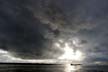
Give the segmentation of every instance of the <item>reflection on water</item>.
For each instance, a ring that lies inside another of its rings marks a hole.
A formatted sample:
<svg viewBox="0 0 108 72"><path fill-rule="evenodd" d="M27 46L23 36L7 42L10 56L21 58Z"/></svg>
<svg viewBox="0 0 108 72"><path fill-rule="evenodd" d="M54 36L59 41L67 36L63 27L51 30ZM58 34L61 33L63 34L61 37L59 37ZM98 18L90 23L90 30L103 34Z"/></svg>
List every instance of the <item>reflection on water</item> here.
<svg viewBox="0 0 108 72"><path fill-rule="evenodd" d="M108 66L87 66L82 68L82 66L80 65L76 65L64 64L66 65L62 64L0 64L0 72L108 72L108 68L107 70Z"/></svg>
<svg viewBox="0 0 108 72"><path fill-rule="evenodd" d="M77 66L75 65L66 64L65 67L66 65L65 70L65 72L75 72L77 71L82 67L78 65Z"/></svg>
<svg viewBox="0 0 108 72"><path fill-rule="evenodd" d="M61 65L63 64L10 64L12 65L8 64L0 64L0 72L76 72L78 68L77 66L72 66L69 64L63 65L65 64Z"/></svg>

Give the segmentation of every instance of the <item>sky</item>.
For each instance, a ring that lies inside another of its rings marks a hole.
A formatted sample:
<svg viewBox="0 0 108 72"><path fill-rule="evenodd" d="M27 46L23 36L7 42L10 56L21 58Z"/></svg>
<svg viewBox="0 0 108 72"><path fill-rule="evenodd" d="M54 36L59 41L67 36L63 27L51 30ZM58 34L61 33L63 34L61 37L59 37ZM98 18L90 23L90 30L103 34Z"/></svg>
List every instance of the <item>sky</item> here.
<svg viewBox="0 0 108 72"><path fill-rule="evenodd" d="M70 49L74 52L80 51L81 52L83 56L80 58L83 58L82 62L85 63L91 62L92 63L100 63L98 64L104 63L108 63L108 31L107 33L108 27L108 0L0 0L0 51L0 62L11 61L12 61L11 56L15 57L17 60L18 58L25 59L58 59L64 56L62 55L65 54L66 47L67 43L68 43Z"/></svg>

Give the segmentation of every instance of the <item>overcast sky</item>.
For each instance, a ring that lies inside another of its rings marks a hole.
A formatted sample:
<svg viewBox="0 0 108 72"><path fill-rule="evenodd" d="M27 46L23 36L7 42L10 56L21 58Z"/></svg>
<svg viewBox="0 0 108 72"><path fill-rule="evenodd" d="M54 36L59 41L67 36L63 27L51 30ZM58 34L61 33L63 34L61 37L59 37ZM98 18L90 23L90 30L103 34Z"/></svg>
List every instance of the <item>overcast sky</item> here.
<svg viewBox="0 0 108 72"><path fill-rule="evenodd" d="M74 40L74 38L79 40L78 41L80 42L76 43L80 46L76 47L74 47L75 50L79 50L84 53L84 58L85 56L84 62L107 62L108 60L108 0L44 0L0 0L0 52L1 50L0 60L1 62L5 60L7 61L12 60L5 54L9 54L7 52L11 53L12 56L20 58L29 59L57 59L63 52L60 48L56 48L52 45L60 39L64 39L64 43L70 39ZM2 52L5 51L7 51L6 52Z"/></svg>

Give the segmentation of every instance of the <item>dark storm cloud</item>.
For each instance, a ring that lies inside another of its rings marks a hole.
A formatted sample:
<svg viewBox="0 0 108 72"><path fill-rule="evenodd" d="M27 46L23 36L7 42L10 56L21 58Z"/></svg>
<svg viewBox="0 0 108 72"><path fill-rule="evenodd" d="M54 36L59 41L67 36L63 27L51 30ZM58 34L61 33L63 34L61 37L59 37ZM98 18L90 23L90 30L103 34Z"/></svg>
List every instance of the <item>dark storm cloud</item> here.
<svg viewBox="0 0 108 72"><path fill-rule="evenodd" d="M107 11L108 5L108 1L106 0L86 0L80 1L82 0L76 0L76 3L75 0L64 0L65 2L64 4L65 8L65 12L67 16L68 24L66 24L70 27L67 27L72 29L69 29L69 32L75 31L74 33L80 38L82 38L83 37L87 42L83 48L82 47L82 51L84 51L85 55L87 58L88 59L84 61L88 61L90 60L91 62L96 61L108 61L108 45L107 47L108 39L108 35L107 37L108 31L108 9ZM66 32L66 29L65 30Z"/></svg>
<svg viewBox="0 0 108 72"><path fill-rule="evenodd" d="M1 0L0 3L0 45L2 49L7 50L12 53L13 53L13 55L24 58L53 58L53 56L57 56L61 53L57 50L55 49L51 49L53 48L52 45L53 39L60 38L65 38L65 37L62 36L66 36L66 38L71 37L74 36L81 38L80 43L81 45L85 45L85 47L81 50L84 50L85 54L86 56L87 54L87 60L92 59L95 61L96 60L102 60L99 58L101 58L105 59L107 54L108 48L107 50L108 35L107 37L108 31L107 33L108 23L108 9L107 11L108 5L108 0L61 0L8 0ZM56 53L57 55L54 54Z"/></svg>
<svg viewBox="0 0 108 72"><path fill-rule="evenodd" d="M43 24L38 18L36 18L33 11L28 8L31 7L29 8L34 7L36 6L34 5L35 6L30 5L35 1L33 0L32 1L26 0L15 0L17 1L12 0L8 1L9 0L1 0L0 3L1 3L0 6L0 43L1 49L7 50L8 51L12 53L13 55L24 58L49 58L49 56L44 54L46 53L44 52L47 52L48 48L52 47L49 45L51 45L51 41L49 41L49 35L46 39L45 34L50 33L55 34L53 33L57 34L57 31L54 31L50 29ZM36 4L38 1L36 2L35 0ZM53 57L51 56L50 56L51 58Z"/></svg>
<svg viewBox="0 0 108 72"><path fill-rule="evenodd" d="M94 0L88 0L80 1L82 0L77 0L77 2L76 2L73 0L65 0L65 2L69 2L71 3L67 3L66 6L67 7L68 5L69 11L68 9L67 14L70 14L68 16L70 23L68 23L72 26L69 26L73 28L72 29L80 30L81 29L90 29L95 26L99 24L97 23L103 22L107 19L108 13L107 9L108 5L107 6L108 1L106 0L103 1L99 0L100 1L96 0L92 1ZM76 4L73 4L74 3Z"/></svg>
<svg viewBox="0 0 108 72"><path fill-rule="evenodd" d="M65 15L66 22L65 29L63 26L61 29L61 37L63 33L67 35L63 35L69 37L73 35L77 35L75 36L81 38L83 37L83 39L80 43L85 45L83 49L82 47L82 51L84 50L86 57L87 55L87 60L96 61L102 61L102 59L103 59L107 60L108 48L107 50L108 36L107 38L108 31L107 33L108 29L108 9L107 11L108 5L108 0L82 0L84 1L80 0L62 0L65 2L61 5L59 5L61 3L57 3L59 7L60 7Z"/></svg>

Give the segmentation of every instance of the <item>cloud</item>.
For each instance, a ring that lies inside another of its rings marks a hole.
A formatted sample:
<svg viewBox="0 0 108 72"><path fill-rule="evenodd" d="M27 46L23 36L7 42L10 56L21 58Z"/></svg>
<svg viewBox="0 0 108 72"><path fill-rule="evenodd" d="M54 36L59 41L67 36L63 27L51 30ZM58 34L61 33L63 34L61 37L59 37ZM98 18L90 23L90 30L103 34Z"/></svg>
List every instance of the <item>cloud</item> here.
<svg viewBox="0 0 108 72"><path fill-rule="evenodd" d="M108 1L107 0L101 1L103 0L94 0L96 1L86 0L82 1L78 0L64 0L64 4L62 0L54 0L56 1L48 0L44 1L40 0L15 0L17 1L11 0L12 1L5 0L1 0L2 3L0 7L0 43L1 49L7 50L7 51L11 52L14 56L18 57L27 58L34 58L38 59L43 58L57 58L62 52L60 51L56 48L52 47L54 42L55 42L61 38L65 40L66 42L69 38L78 37L79 37L80 41L78 44L84 46L80 48L78 48L84 52L88 59L93 58L95 61L98 56L103 57L107 57L106 54L101 55L106 51L107 52L107 33L108 24L107 26L108 21L107 20L108 16L108 12L107 10L108 4L107 6ZM89 52L90 50L91 52L91 53Z"/></svg>
<svg viewBox="0 0 108 72"><path fill-rule="evenodd" d="M7 51L11 52L14 56L18 57L27 58L53 58L53 53L51 56L48 54L46 53L50 50L52 41L51 41L49 37L52 35L50 35L46 37L45 37L46 35L52 33L53 35L51 36L55 36L57 33L57 31L56 30L52 31L44 24L37 18L35 17L33 12L31 11L33 10L29 10L28 7L31 4L27 1L24 1L24 4L23 2L18 0L16 1L10 1L4 0L6 1L1 1L2 3L0 13L0 23L1 21L0 28L0 43L1 49L7 50ZM18 4L14 4L14 2L18 2ZM6 5L8 6L5 6Z"/></svg>
<svg viewBox="0 0 108 72"><path fill-rule="evenodd" d="M49 4L44 7L41 7L40 9L41 3L41 1L36 1L36 3L37 5L34 4L34 0L28 1L30 0L23 1L19 0L15 1L10 1L4 0L6 1L1 1L2 3L0 13L0 23L1 21L0 28L0 43L1 49L7 50L7 51L11 52L14 56L18 57L27 58L39 58L37 59L44 58L53 58L53 56L55 56L54 58L60 54L58 50L58 53L56 49L50 49L52 48L52 44L53 40L54 39L59 36L60 32L61 29L64 28L65 22L65 16L62 10L55 4L57 3L50 2L50 4ZM54 53L55 51L57 55L54 55ZM47 2L49 3L49 1L45 1L45 3ZM17 1L17 5L16 3ZM39 2L39 6L38 4Z"/></svg>

